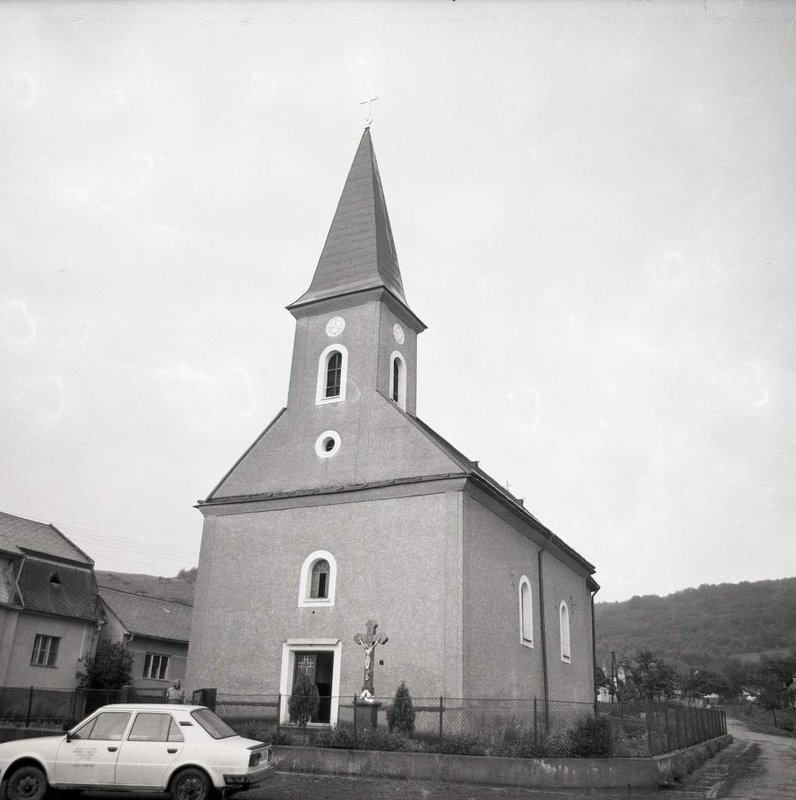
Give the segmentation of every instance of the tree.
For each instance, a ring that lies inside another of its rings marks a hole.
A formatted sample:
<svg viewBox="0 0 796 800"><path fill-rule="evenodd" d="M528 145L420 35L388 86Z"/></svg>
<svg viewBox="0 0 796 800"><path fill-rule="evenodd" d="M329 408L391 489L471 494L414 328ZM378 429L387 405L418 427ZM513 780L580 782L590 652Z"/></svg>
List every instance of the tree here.
<svg viewBox="0 0 796 800"><path fill-rule="evenodd" d="M102 639L99 644L93 658L85 659L84 664L85 671L76 673L79 688L99 690L118 690L131 683L133 659L126 646L123 642L112 643Z"/></svg>
<svg viewBox="0 0 796 800"><path fill-rule="evenodd" d="M624 675L624 683L620 692L622 700L651 700L657 697L671 697L678 685L679 680L676 670L650 650L640 650L634 657L622 659L620 665Z"/></svg>
<svg viewBox="0 0 796 800"><path fill-rule="evenodd" d="M729 693L730 684L725 676L717 672L707 668L694 669L692 675L683 681L683 691L688 694L695 697L713 694L725 696Z"/></svg>
<svg viewBox="0 0 796 800"><path fill-rule="evenodd" d="M395 731L409 737L413 736L415 723L415 713L410 693L405 683L402 681L396 691L392 706L387 710L388 728L390 732Z"/></svg>
<svg viewBox="0 0 796 800"><path fill-rule="evenodd" d="M319 692L315 683L302 673L296 682L288 702L288 708L290 719L298 724L302 729L306 740L306 726L317 713L320 702Z"/></svg>

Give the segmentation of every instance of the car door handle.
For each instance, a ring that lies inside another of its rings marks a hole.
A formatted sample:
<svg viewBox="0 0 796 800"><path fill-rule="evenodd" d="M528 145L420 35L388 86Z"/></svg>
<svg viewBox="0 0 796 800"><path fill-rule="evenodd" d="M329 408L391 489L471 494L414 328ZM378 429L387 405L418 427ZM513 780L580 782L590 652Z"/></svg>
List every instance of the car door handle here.
<svg viewBox="0 0 796 800"><path fill-rule="evenodd" d="M173 754L177 753L177 748L167 748L167 753L172 754Z"/></svg>
<svg viewBox="0 0 796 800"><path fill-rule="evenodd" d="M110 746L106 749L110 752L116 752L118 749L118 747L116 746Z"/></svg>

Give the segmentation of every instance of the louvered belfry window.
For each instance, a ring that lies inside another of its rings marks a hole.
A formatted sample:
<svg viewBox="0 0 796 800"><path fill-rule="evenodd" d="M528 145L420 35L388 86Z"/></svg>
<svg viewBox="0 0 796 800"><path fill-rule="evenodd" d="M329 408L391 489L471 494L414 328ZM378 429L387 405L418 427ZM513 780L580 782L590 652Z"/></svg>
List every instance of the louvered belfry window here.
<svg viewBox="0 0 796 800"><path fill-rule="evenodd" d="M311 581L310 598L315 599L323 599L328 597L329 583L329 575L330 569L329 562L324 559L319 559L313 566L311 576Z"/></svg>
<svg viewBox="0 0 796 800"><path fill-rule="evenodd" d="M341 386L342 362L342 354L338 351L334 351L330 356L327 364L325 398L339 397Z"/></svg>

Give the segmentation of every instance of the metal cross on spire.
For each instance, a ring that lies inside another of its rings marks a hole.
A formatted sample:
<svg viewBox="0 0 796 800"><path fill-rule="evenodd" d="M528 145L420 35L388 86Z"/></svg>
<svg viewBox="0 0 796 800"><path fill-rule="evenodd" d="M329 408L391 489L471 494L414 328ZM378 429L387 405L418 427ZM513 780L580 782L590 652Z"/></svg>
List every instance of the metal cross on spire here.
<svg viewBox="0 0 796 800"><path fill-rule="evenodd" d="M372 102L378 100L378 96L374 96L360 102L359 105L363 105L367 104L368 108L367 109L366 128L370 128L373 121L372 110Z"/></svg>

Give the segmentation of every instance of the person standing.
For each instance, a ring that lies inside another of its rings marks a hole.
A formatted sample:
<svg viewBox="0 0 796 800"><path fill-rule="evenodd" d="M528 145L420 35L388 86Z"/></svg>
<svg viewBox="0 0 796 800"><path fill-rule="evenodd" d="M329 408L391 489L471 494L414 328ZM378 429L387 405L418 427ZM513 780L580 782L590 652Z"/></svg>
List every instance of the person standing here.
<svg viewBox="0 0 796 800"><path fill-rule="evenodd" d="M185 700L185 692L181 686L181 682L179 679L174 681L172 685L167 689L166 696L167 703L172 704L184 704Z"/></svg>

